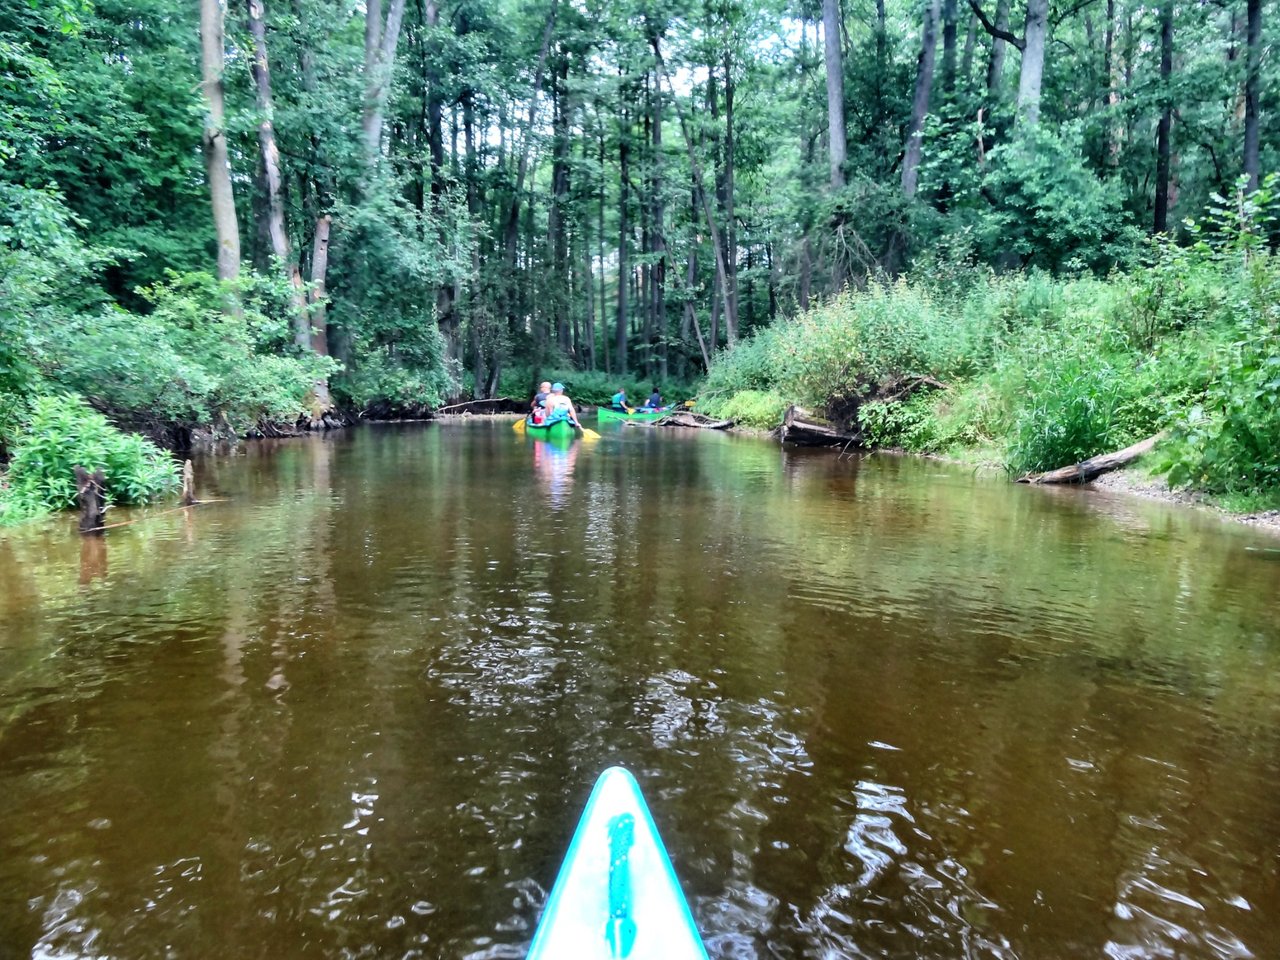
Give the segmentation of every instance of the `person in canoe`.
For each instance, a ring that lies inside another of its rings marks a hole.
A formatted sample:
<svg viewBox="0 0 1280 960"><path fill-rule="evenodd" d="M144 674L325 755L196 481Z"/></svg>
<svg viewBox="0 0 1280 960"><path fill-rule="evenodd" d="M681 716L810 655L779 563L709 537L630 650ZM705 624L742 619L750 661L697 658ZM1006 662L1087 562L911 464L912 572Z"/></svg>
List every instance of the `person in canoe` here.
<svg viewBox="0 0 1280 960"><path fill-rule="evenodd" d="M652 387L652 391L644 406L644 409L656 411L664 408L664 404L663 399L656 385Z"/></svg>
<svg viewBox="0 0 1280 960"><path fill-rule="evenodd" d="M534 424L542 424L546 418L546 404L551 392L552 383L544 380L539 386L531 404L529 419Z"/></svg>
<svg viewBox="0 0 1280 960"><path fill-rule="evenodd" d="M551 385L551 390L545 403L546 417L546 423L550 424L560 420L567 420L580 430L582 429L577 416L575 407L570 399L565 393L565 388L562 383L558 382Z"/></svg>
<svg viewBox="0 0 1280 960"><path fill-rule="evenodd" d="M634 411L628 405L626 392L624 387L620 387L619 391L612 396L610 403L610 409L616 412L631 414Z"/></svg>

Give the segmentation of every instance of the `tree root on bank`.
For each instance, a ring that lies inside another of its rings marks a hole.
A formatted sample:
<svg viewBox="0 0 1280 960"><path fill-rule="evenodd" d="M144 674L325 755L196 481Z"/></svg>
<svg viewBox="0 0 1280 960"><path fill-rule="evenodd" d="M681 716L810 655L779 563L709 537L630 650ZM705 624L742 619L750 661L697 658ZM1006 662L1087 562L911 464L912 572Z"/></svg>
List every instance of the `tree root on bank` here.
<svg viewBox="0 0 1280 960"><path fill-rule="evenodd" d="M826 446L845 445L857 442L858 437L844 431L836 424L824 418L819 417L796 405L791 405L786 412L782 423L776 432L781 442L807 446Z"/></svg>

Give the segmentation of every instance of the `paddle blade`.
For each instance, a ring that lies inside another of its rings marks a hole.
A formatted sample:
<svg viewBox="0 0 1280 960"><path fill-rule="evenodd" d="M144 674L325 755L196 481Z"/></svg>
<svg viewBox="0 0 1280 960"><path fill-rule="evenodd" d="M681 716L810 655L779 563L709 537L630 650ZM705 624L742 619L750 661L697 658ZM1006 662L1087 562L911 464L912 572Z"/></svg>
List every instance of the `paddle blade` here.
<svg viewBox="0 0 1280 960"><path fill-rule="evenodd" d="M596 440L600 439L600 434L597 432L591 429L583 427L582 430L584 440Z"/></svg>
<svg viewBox="0 0 1280 960"><path fill-rule="evenodd" d="M519 433L525 432L526 426L526 417L521 417L512 424L512 429Z"/></svg>

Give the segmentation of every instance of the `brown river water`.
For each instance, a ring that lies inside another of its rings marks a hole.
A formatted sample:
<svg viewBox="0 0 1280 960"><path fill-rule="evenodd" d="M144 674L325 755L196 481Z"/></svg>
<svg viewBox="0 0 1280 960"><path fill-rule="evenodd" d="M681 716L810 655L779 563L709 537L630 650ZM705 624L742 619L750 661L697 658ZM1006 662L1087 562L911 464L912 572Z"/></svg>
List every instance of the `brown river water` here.
<svg viewBox="0 0 1280 960"><path fill-rule="evenodd" d="M0 958L522 958L588 789L606 765L625 763L644 787L712 958L1280 958L1280 538L1187 511L1106 494L1026 488L933 461L786 451L763 440L620 426L592 445L548 446L494 422L370 427L314 439L255 444L196 464L201 493L228 501L161 515L84 542L65 519L0 535Z"/></svg>

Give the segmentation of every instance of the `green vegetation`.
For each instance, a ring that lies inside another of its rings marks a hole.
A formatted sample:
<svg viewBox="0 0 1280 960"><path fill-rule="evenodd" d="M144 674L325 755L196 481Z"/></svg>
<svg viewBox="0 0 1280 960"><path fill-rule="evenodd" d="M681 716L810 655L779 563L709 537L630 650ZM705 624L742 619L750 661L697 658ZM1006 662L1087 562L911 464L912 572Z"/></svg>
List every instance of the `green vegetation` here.
<svg viewBox="0 0 1280 960"><path fill-rule="evenodd" d="M173 438L198 427L241 435L268 424L318 425L344 413L414 411L471 398L528 394L534 375L555 375L583 402L603 402L622 383L642 395L655 383L672 399L709 370L707 404L750 424L770 423L786 399L854 404L869 435L925 447L1000 442L1014 469L1034 468L1160 424L1170 430L1173 478L1226 490L1267 484L1270 320L1240 311L1269 280L1230 275L1197 244L1224 231L1212 218L1195 233L1178 222L1246 182L1227 218L1255 224L1250 259L1269 264L1262 171L1280 164L1280 124L1273 122L1279 67L1259 0L1048 5L1046 0L849 3L730 0L718 4L496 0L252 0L28 0L0 8L0 460L37 397L73 392L121 426ZM905 376L952 384L929 405Z"/></svg>
<svg viewBox="0 0 1280 960"><path fill-rule="evenodd" d="M103 470L108 503L139 504L176 489L179 482L176 462L143 437L120 432L81 398L68 394L38 397L11 439L11 457L4 485L0 489L0 526L75 505L76 491L72 467L79 465L91 472Z"/></svg>
<svg viewBox="0 0 1280 960"><path fill-rule="evenodd" d="M994 277L985 268L919 271L917 280L870 284L864 291L849 292L795 319L768 327L712 365L698 406L713 416L740 416L752 425L777 424L779 405L751 415L762 397L781 398L825 411L870 444L965 456L976 449L994 451L1011 474L1048 470L1122 447L1162 430L1169 434L1153 463L1176 486L1192 486L1215 494L1266 496L1280 488L1280 260L1261 240L1280 200L1275 177L1256 192L1216 199L1206 219L1187 226L1196 242L1186 247L1155 240L1141 269L1106 277L1055 278L1040 272Z"/></svg>

